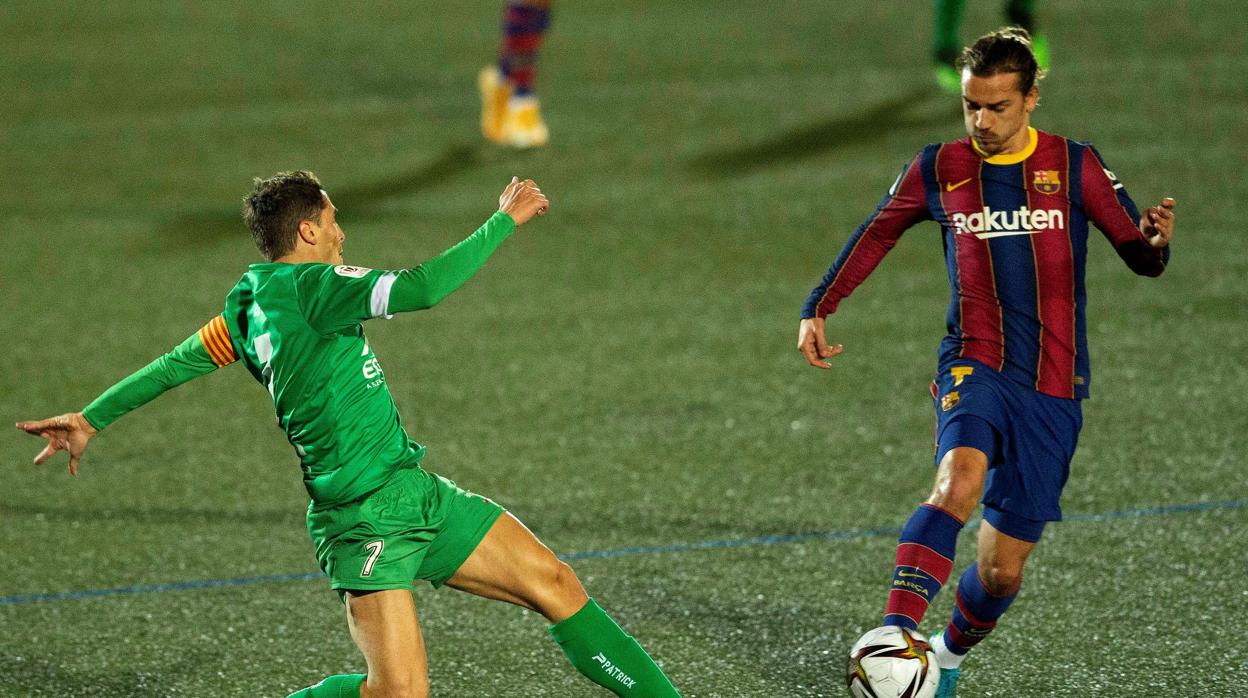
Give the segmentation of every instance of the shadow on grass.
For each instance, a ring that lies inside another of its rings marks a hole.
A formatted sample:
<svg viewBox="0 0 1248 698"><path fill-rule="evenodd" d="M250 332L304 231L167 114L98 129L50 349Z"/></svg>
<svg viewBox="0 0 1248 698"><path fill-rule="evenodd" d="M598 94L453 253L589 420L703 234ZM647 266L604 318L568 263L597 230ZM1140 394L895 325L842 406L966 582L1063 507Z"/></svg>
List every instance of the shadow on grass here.
<svg viewBox="0 0 1248 698"><path fill-rule="evenodd" d="M739 176L752 170L769 167L826 154L842 148L875 142L891 130L945 123L958 124L943 110L918 107L932 107L937 93L933 88L923 87L893 98L857 114L832 118L778 134L764 141L708 152L691 159L686 165L689 170L702 176L717 177ZM940 101L951 100L947 95L939 93Z"/></svg>
<svg viewBox="0 0 1248 698"><path fill-rule="evenodd" d="M216 510L161 507L113 507L94 509L87 509L80 506L56 506L6 503L0 505L0 516L5 515L40 517L53 521L118 521L143 524L189 524L211 526L219 526L224 523L234 523L246 525L260 525L287 524L299 526L303 524L304 512L297 506L281 510Z"/></svg>
<svg viewBox="0 0 1248 698"><path fill-rule="evenodd" d="M391 198L425 192L433 189L459 175L475 168L479 162L479 149L474 145L458 144L449 147L436 157L420 166L382 178L339 187L327 182L328 189L337 206L354 213L367 210ZM241 196L239 206L232 208L223 207L183 213L161 223L158 228L161 239L178 247L213 241L233 236L247 237L247 233L241 218Z"/></svg>

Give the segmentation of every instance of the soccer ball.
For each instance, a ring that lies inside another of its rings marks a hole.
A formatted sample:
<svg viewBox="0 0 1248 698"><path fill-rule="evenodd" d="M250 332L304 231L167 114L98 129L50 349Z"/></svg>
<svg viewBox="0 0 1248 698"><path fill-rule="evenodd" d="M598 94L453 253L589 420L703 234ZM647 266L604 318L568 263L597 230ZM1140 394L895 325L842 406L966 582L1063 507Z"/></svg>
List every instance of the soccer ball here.
<svg viewBox="0 0 1248 698"><path fill-rule="evenodd" d="M867 632L854 644L850 652L847 675L847 683L850 693L857 698L933 698L939 684L940 672L933 650L925 637L918 633L898 626L883 626Z"/></svg>

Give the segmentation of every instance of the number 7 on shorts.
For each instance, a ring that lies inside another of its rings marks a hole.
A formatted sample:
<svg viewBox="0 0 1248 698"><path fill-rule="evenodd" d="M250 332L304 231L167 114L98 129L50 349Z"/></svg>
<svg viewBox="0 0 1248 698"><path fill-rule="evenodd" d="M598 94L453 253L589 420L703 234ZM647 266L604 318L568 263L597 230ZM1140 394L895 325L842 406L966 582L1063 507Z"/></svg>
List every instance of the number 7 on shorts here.
<svg viewBox="0 0 1248 698"><path fill-rule="evenodd" d="M374 566L384 548L384 541L380 539L365 544L365 548L370 550L370 553L366 560L361 572L361 577L367 577L371 576Z"/></svg>

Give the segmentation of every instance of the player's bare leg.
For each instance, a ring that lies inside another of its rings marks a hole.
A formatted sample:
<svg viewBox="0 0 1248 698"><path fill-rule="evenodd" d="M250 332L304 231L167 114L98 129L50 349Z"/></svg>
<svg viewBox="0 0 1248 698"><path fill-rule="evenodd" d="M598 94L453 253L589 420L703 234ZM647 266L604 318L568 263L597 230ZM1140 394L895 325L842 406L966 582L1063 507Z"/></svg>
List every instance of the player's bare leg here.
<svg viewBox="0 0 1248 698"><path fill-rule="evenodd" d="M913 630L917 629L928 609L929 604L947 581L952 571L958 533L977 505L982 492L989 460L984 452L972 447L954 447L942 456L931 493L925 502L916 509L903 528L898 542L893 576L886 602L883 625L896 625Z"/></svg>
<svg viewBox="0 0 1248 698"><path fill-rule="evenodd" d="M938 468L932 492L926 501L945 510L964 522L971 516L980 500L988 467L987 456L980 450L968 447L951 448L944 456Z"/></svg>
<svg viewBox="0 0 1248 698"><path fill-rule="evenodd" d="M345 597L348 624L352 638L365 657L368 669L367 675L332 675L316 685L297 691L286 698L341 698L345 696L360 696L364 698L425 698L429 693L426 653L414 602L408 589L348 592Z"/></svg>
<svg viewBox="0 0 1248 698"><path fill-rule="evenodd" d="M450 587L486 598L508 602L540 613L552 623L557 623L571 616L582 608L589 599L582 585L570 566L560 560L526 527L511 514L504 512L456 573L446 584Z"/></svg>
<svg viewBox="0 0 1248 698"><path fill-rule="evenodd" d="M957 598L952 617L946 629L932 638L932 645L942 670L941 681L937 694L938 698L955 696L962 662L969 650L991 633L998 621L1014 600L1021 586L1024 565L1037 543L1013 537L999 530L985 518L980 526L976 563L967 569L959 580L956 592Z"/></svg>
<svg viewBox="0 0 1248 698"><path fill-rule="evenodd" d="M505 601L540 613L551 622L550 631L575 668L592 681L621 696L680 696L668 679L639 644L622 630L587 594L571 567L557 558L533 533L511 514L505 512L495 523L473 552L446 584L450 587L490 599Z"/></svg>
<svg viewBox="0 0 1248 698"><path fill-rule="evenodd" d="M986 520L982 522L978 537L978 548L977 561L980 577L987 592L993 596L1001 598L1011 596L1017 592L1021 586L1024 565L1037 543L1020 540L997 530Z"/></svg>
<svg viewBox="0 0 1248 698"><path fill-rule="evenodd" d="M366 659L368 670L366 682L360 686L360 698L425 698L429 693L427 662L424 642L411 592L405 588L366 592L348 592L346 597L347 617L351 635Z"/></svg>

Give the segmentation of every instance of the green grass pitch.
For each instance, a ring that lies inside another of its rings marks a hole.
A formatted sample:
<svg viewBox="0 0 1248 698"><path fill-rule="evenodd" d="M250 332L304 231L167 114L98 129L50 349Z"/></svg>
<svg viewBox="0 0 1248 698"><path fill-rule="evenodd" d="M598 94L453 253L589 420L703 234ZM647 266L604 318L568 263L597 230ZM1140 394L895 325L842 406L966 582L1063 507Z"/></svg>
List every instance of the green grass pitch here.
<svg viewBox="0 0 1248 698"><path fill-rule="evenodd" d="M793 698L843 695L844 653L860 633L879 623L897 529L930 485L931 411L927 393L948 292L934 224L914 228L829 325L846 350L829 374L809 369L794 350L799 303L919 146L962 134L958 105L931 85L929 3L628 1L557 2L538 82L553 137L548 149L520 154L485 146L477 134L476 70L494 54L500 3L7 3L0 10L0 270L1 414L11 422L79 408L111 383L180 341L212 315L255 251L236 214L251 177L302 166L319 173L341 211L348 263L379 267L413 265L475 229L512 173L536 178L553 202L550 216L522 229L472 282L433 311L366 327L412 435L429 445L428 467L503 502L557 551L571 555L590 591L651 651L687 696ZM1248 291L1248 248L1243 231L1248 61L1239 2L1078 3L1037 2L1054 56L1034 125L1096 144L1142 206L1170 194L1179 201L1173 265L1160 280L1133 277L1097 232L1090 244L1088 319L1096 380L1064 505L1072 520L1050 528L1030 565L1021 599L964 666L965 696L1248 695L1248 535ZM182 388L120 421L94 442L75 481L56 463L32 467L37 441L8 427L0 435L0 696L280 696L334 673L362 671L335 596L316 578L73 598L45 595L315 572L301 514L307 500L267 397L235 366ZM602 695L570 669L535 614L424 586L414 591L428 641L434 695L548 697ZM968 6L965 39L1000 24L1000 1ZM953 596L945 592L926 619L926 633L943 625ZM966 532L954 575L970 562L973 532ZM584 555L642 547L629 556Z"/></svg>

